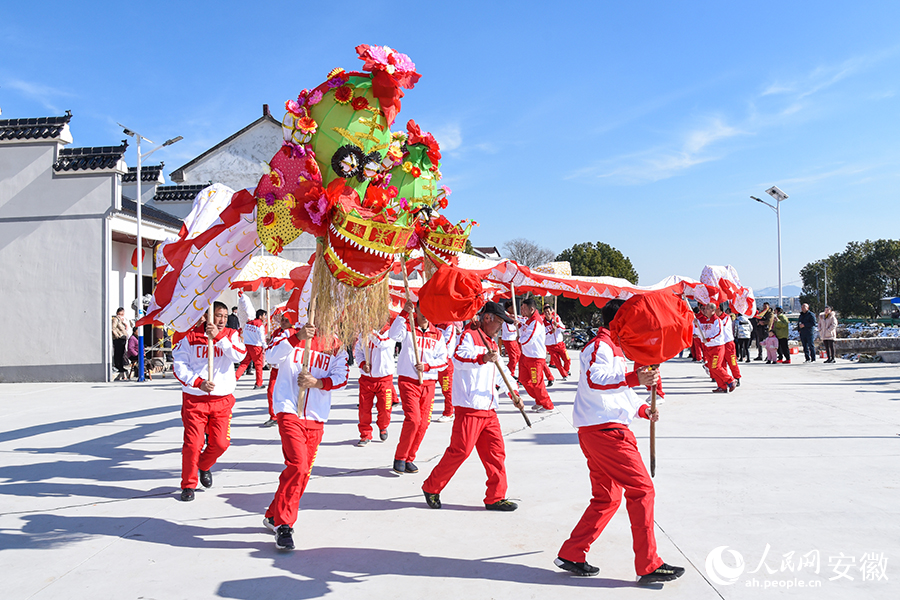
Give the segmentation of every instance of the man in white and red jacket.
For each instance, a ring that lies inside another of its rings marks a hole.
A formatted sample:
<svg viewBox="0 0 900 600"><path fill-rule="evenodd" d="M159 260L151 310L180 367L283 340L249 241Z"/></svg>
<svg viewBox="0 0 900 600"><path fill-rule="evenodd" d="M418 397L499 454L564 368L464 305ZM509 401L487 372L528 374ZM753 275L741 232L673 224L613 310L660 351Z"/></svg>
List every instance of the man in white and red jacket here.
<svg viewBox="0 0 900 600"><path fill-rule="evenodd" d="M525 319L524 325L520 325L519 339L522 351L522 356L520 360L520 381L528 394L536 403L531 409L538 412L553 410L554 405L546 389L544 377L544 371L547 367L546 362L545 327L540 314L537 310L533 298L526 298L521 305L522 314Z"/></svg>
<svg viewBox="0 0 900 600"><path fill-rule="evenodd" d="M586 562L586 555L591 545L600 535L621 504L623 488L632 531L635 568L641 585L673 580L684 573L684 568L667 565L657 554L653 520L655 491L652 481L645 467L629 425L636 416L656 421L660 417L633 392L632 387L656 385L659 379L659 370L643 367L637 371L627 372L625 355L612 340L608 329L623 301L613 299L601 309L604 323L595 338L585 346L580 355L580 371L573 412L573 424L578 430L579 442L588 464L593 498L567 541L563 544L554 563L559 567L580 576L594 576L600 571Z"/></svg>
<svg viewBox="0 0 900 600"><path fill-rule="evenodd" d="M730 313L723 311L719 305L715 305L715 315L720 320L725 336L726 342L724 346L724 363L735 382L736 386L740 386L741 371L737 359L736 348L734 338L734 325Z"/></svg>
<svg viewBox="0 0 900 600"><path fill-rule="evenodd" d="M206 312L195 326L180 339L173 350L173 372L182 385L182 418L184 429L182 460L181 500L192 501L198 481L207 488L212 486L211 468L230 445L230 428L231 412L235 402L233 394L236 384L233 365L244 358L246 350L237 332L226 327L228 314L227 305L215 301L213 323L207 323ZM213 377L209 378L208 343L211 338L214 342ZM202 448L207 437L206 448Z"/></svg>
<svg viewBox="0 0 900 600"><path fill-rule="evenodd" d="M556 367L563 380L566 380L570 372L571 362L568 356L565 346L563 334L565 327L558 315L553 310L548 304L543 310L546 335L546 346L551 358L551 364Z"/></svg>
<svg viewBox="0 0 900 600"><path fill-rule="evenodd" d="M338 339L324 340L316 335L315 327L308 324L295 329L293 335L287 336L266 352L266 360L280 370L275 385L274 404L286 467L281 474L275 497L265 513L264 525L276 533L276 547L283 550L293 550L293 526L297 518L300 499L309 480L312 465L323 434L323 426L329 416L331 405L331 391L346 386L348 375L348 355ZM306 352L311 352L308 371L303 368Z"/></svg>
<svg viewBox="0 0 900 600"><path fill-rule="evenodd" d="M487 490L484 499L485 509L512 512L518 506L506 498L507 482L505 467L505 448L500 424L496 412L498 405L498 386L503 383L499 369L503 369L499 357L499 349L493 338L499 331L502 323L514 322L498 303L488 302L482 310L477 323L470 323L463 331L452 358L454 364L454 393L453 401L456 411L450 442L441 459L422 486L427 504L432 508L441 509L440 494L457 470L476 447L487 475ZM521 399L514 393L513 402L518 407L522 407Z"/></svg>
<svg viewBox="0 0 900 600"><path fill-rule="evenodd" d="M237 380L241 378L252 360L254 365L256 381L253 389L263 389L263 366L267 335L266 310L260 309L256 312L256 318L247 322L243 329L243 337L247 350L247 355L240 364L235 375Z"/></svg>
<svg viewBox="0 0 900 600"><path fill-rule="evenodd" d="M521 347L518 338L518 324L513 320L512 324L504 322L501 326L501 339L507 355L507 368L513 376L514 380L518 380L517 371L518 366L521 356ZM513 300L504 302L504 309L509 317L514 317L513 304Z"/></svg>
<svg viewBox="0 0 900 600"><path fill-rule="evenodd" d="M716 306L713 302L702 306L697 316L699 324L704 340L704 356L710 375L715 381L717 385L713 392L723 393L734 391L736 385L726 368L726 353L727 333L723 321L716 314Z"/></svg>
<svg viewBox="0 0 900 600"><path fill-rule="evenodd" d="M261 425L263 427L270 427L277 424L274 408L273 400L275 383L278 375L278 368L273 366L270 370L270 376L267 388L267 398L269 415L269 419ZM271 341L267 347L267 351L279 343L285 337L293 335L292 321L284 312L278 317L280 322L279 327L273 331Z"/></svg>
<svg viewBox="0 0 900 600"><path fill-rule="evenodd" d="M436 382L439 372L445 369L449 359L442 333L424 317L413 302L407 301L401 314L394 320L388 334L394 341L402 342L402 350L398 360L398 385L404 416L404 420L394 458L392 470L396 473L417 473L418 469L414 462L418 449L430 423ZM415 355L412 340L412 324L408 316L414 309L418 356ZM419 373L424 381L419 383Z"/></svg>
<svg viewBox="0 0 900 600"><path fill-rule="evenodd" d="M452 400L454 365L452 360L448 360L447 367L438 374L438 385L440 385L443 397L444 403L442 414L434 421L439 422L447 422L453 420L454 416L454 406ZM447 348L448 356L452 357L459 339L460 331L460 323L454 322L435 325L442 334Z"/></svg>
<svg viewBox="0 0 900 600"><path fill-rule="evenodd" d="M371 425L373 404L376 399L377 415L376 424L379 430L380 441L387 441L393 401L396 395L393 382L396 366L394 356L395 341L388 336L389 323L379 332L372 331L365 339L358 340L354 348L354 358L360 369L358 409L360 439L356 446L365 446L372 438L373 430Z"/></svg>

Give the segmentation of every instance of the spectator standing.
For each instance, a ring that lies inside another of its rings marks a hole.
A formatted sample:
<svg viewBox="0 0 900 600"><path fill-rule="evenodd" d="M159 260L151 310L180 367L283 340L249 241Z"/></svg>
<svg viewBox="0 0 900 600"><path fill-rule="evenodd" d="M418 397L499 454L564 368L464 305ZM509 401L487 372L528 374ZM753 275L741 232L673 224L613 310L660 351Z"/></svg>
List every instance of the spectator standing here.
<svg viewBox="0 0 900 600"><path fill-rule="evenodd" d="M240 321L238 315L238 306L233 306L230 313L228 317L226 326L231 329L237 331L241 329Z"/></svg>
<svg viewBox="0 0 900 600"><path fill-rule="evenodd" d="M776 307L775 311L776 315L772 325L772 330L778 340L778 358L777 363L791 364L791 362L788 344L789 330L789 322L781 307Z"/></svg>
<svg viewBox="0 0 900 600"><path fill-rule="evenodd" d="M801 307L801 311L798 323L798 329L805 356L805 362L815 362L814 330L816 325L816 318L814 314L809 311L809 305L805 303Z"/></svg>
<svg viewBox="0 0 900 600"><path fill-rule="evenodd" d="M112 319L112 325L111 329L113 341L113 362L114 366L119 372L115 380L116 381L128 379L124 363L124 356L128 334L129 324L125 318L123 307L119 307Z"/></svg>
<svg viewBox="0 0 900 600"><path fill-rule="evenodd" d="M772 327L772 323L774 316L773 312L768 302L764 302L762 308L756 316L757 325L755 332L757 343L758 357L754 360L759 361L763 360L762 355L763 343L767 338Z"/></svg>
<svg viewBox="0 0 900 600"><path fill-rule="evenodd" d="M834 350L834 341L836 337L837 323L837 318L830 306L826 306L823 313L820 313L818 317L818 336L824 344L827 356L826 363L835 363Z"/></svg>
<svg viewBox="0 0 900 600"><path fill-rule="evenodd" d="M749 354L749 350L753 328L750 320L744 314L737 314L733 322L737 356L738 361L750 362Z"/></svg>

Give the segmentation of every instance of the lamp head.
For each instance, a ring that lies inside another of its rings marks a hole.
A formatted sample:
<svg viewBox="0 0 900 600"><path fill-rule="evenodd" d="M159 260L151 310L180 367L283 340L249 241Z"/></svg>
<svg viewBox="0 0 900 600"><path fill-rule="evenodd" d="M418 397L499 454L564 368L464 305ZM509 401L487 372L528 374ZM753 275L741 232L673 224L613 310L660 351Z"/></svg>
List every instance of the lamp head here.
<svg viewBox="0 0 900 600"><path fill-rule="evenodd" d="M778 201L782 201L790 197L776 186L773 186L765 191L767 193Z"/></svg>

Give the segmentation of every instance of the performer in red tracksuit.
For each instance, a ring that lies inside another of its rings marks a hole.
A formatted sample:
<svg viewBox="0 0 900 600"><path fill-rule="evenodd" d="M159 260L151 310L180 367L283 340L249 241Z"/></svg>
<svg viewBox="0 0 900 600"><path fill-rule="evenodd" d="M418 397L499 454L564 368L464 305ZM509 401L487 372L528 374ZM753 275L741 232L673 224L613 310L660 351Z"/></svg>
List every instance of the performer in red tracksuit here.
<svg viewBox="0 0 900 600"><path fill-rule="evenodd" d="M437 377L439 372L445 369L448 361L447 349L440 331L431 324L419 311L414 303L407 301L402 314L395 319L388 334L393 340L401 342L403 347L398 360L398 384L404 416L404 421L394 458L392 470L396 473L417 473L418 469L414 462L418 449L430 423ZM412 325L407 315L415 307L416 336L419 356L414 355L411 332ZM419 383L418 375L421 371L424 383Z"/></svg>
<svg viewBox="0 0 900 600"><path fill-rule="evenodd" d="M699 312L699 306L693 309L695 319L693 327L693 333L691 349L692 362L701 362L703 359L703 344L700 335L700 331L698 321L696 320Z"/></svg>
<svg viewBox="0 0 900 600"><path fill-rule="evenodd" d="M471 323L464 329L452 358L455 364L454 381L456 416L448 448L422 487L428 505L432 508L441 508L440 493L475 448L487 473L487 490L484 499L485 509L511 512L517 508L517 504L506 499L507 483L505 468L505 448L500 424L496 412L498 405L498 386L502 384L500 372L499 349L493 338L499 331L502 323L514 322L498 303L488 302L482 310L477 323ZM521 399L515 394L512 402L518 407L522 407Z"/></svg>
<svg viewBox="0 0 900 600"><path fill-rule="evenodd" d="M501 338L508 360L507 365L508 369L513 376L514 380L518 381L517 369L521 354L521 347L518 338L518 326L514 321L510 324L504 322L501 327ZM513 305L513 301L505 301L504 308L508 316L514 317Z"/></svg>
<svg viewBox="0 0 900 600"><path fill-rule="evenodd" d="M544 371L547 367L546 362L545 329L543 321L535 306L534 298L526 298L521 305L522 314L525 319L524 325L520 325L519 338L522 350L522 356L520 360L520 381L528 394L533 398L536 404L531 409L537 412L553 410L554 405L546 389L544 378Z"/></svg>
<svg viewBox="0 0 900 600"><path fill-rule="evenodd" d="M381 441L387 440L393 401L396 396L393 383L393 377L396 370L394 355L395 341L387 334L389 323L379 332L372 331L366 338L358 340L354 348L354 358L360 369L358 409L360 439L356 446L365 446L372 438L372 415L373 401L377 409L376 423ZM368 345L369 357L367 361L365 344Z"/></svg>
<svg viewBox="0 0 900 600"><path fill-rule="evenodd" d="M725 346L727 339L723 323L715 314L716 308L715 304L709 303L702 306L698 316L699 325L705 339L704 348L704 355L710 375L716 381L717 387L712 392L723 393L733 391L736 387L732 377L728 374L725 364Z"/></svg>
<svg viewBox="0 0 900 600"><path fill-rule="evenodd" d="M621 350L611 339L608 324L612 323L623 300L612 300L601 309L605 326L600 328L596 337L580 353L580 371L573 412L573 423L578 429L579 442L589 468L592 492L591 502L568 539L562 546L554 563L559 567L580 576L595 576L600 570L586 562L587 553L620 506L623 490L632 531L635 569L643 585L673 580L684 574L684 568L667 565L658 555L654 531L654 486L638 450L635 437L628 426L636 416L658 421L658 412L650 413L649 407L629 388L640 385L650 386L658 383L659 371L645 368L637 371L626 372L626 360Z"/></svg>
<svg viewBox="0 0 900 600"><path fill-rule="evenodd" d="M724 312L717 304L715 316L720 320L723 331L727 340L724 346L725 357L725 364L729 370L735 382L736 386L740 386L740 382L741 374L737 359L736 350L734 339L733 321L729 313Z"/></svg>
<svg viewBox="0 0 900 600"><path fill-rule="evenodd" d="M267 388L267 399L268 403L269 419L261 425L263 427L270 427L277 424L276 416L274 410L273 400L274 388L278 373L278 368L273 366L270 370L270 376ZM281 341L283 337L288 336L293 334L292 323L289 317L282 313L280 320L280 326L273 331L271 341L267 347L267 351Z"/></svg>
<svg viewBox="0 0 900 600"><path fill-rule="evenodd" d="M235 375L237 380L241 378L252 360L255 370L256 382L253 389L263 389L263 374L264 352L266 345L266 326L265 319L267 312L260 308L256 313L256 318L247 322L243 329L243 337L247 350L247 355L240 364Z"/></svg>
<svg viewBox="0 0 900 600"><path fill-rule="evenodd" d="M227 305L215 301L213 323L206 323L206 313L194 328L181 337L173 351L173 372L183 387L182 417L184 428L182 460L181 500L192 502L199 478L204 487L212 487L211 468L230 445L230 427L231 413L235 400L233 395L236 385L233 364L243 359L246 353L244 345L236 331L225 327L228 315ZM208 342L211 337L214 343L213 376L209 379L208 362ZM203 450L205 436L208 442Z"/></svg>
<svg viewBox="0 0 900 600"><path fill-rule="evenodd" d="M544 314L545 331L546 339L546 346L551 358L551 363L559 372L563 380L566 380L570 371L571 362L568 356L564 341L563 334L565 327L558 315L556 315L550 306L545 306L543 310Z"/></svg>
<svg viewBox="0 0 900 600"><path fill-rule="evenodd" d="M297 518L300 499L306 487L331 406L331 391L345 386L348 378L348 354L338 339L325 340L315 335L315 327L308 324L296 329L294 334L286 337L266 352L266 359L270 364L279 368L279 376L276 381L274 401L285 464L274 498L265 513L264 525L276 533L276 548L284 550L293 550L293 526ZM306 352L311 352L308 371L303 368Z"/></svg>
<svg viewBox="0 0 900 600"><path fill-rule="evenodd" d="M441 388L444 401L444 406L441 416L434 420L437 422L447 422L453 420L454 416L454 406L452 402L452 397L454 365L452 360L448 360L448 364L446 368L438 374L438 383ZM448 356L452 356L458 342L460 332L456 322L436 324L437 329L442 333L447 349Z"/></svg>

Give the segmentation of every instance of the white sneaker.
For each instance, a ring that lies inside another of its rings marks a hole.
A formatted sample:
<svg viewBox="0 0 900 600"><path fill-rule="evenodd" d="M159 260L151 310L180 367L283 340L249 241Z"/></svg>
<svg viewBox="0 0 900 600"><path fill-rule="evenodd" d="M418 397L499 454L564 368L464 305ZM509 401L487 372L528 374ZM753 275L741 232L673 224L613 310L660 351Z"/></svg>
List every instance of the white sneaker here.
<svg viewBox="0 0 900 600"><path fill-rule="evenodd" d="M546 412L548 409L540 405L533 405L531 408L532 411L537 413Z"/></svg>
<svg viewBox="0 0 900 600"><path fill-rule="evenodd" d="M454 420L455 415L442 415L436 419L435 418L435 422L441 423L445 422L449 422Z"/></svg>

